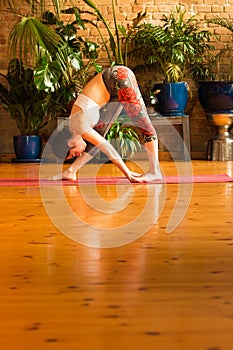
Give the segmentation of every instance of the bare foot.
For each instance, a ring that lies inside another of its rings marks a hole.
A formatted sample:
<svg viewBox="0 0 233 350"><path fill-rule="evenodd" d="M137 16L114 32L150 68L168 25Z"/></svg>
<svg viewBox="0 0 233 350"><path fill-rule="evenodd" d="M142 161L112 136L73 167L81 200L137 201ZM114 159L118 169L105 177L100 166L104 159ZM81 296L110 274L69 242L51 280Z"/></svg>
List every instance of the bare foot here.
<svg viewBox="0 0 233 350"><path fill-rule="evenodd" d="M48 178L48 180L53 181L65 180L69 180L76 181L76 174L69 171L70 170L65 170L63 173L59 174L56 175Z"/></svg>
<svg viewBox="0 0 233 350"><path fill-rule="evenodd" d="M141 182L148 182L159 181L163 179L163 177L161 173L157 174L147 173L145 174L140 176L139 179L143 181Z"/></svg>
<svg viewBox="0 0 233 350"><path fill-rule="evenodd" d="M145 181L145 179L143 179L143 177L144 175L137 174L136 176L132 175L132 173L131 173L127 176L129 180L131 183L144 183L149 181Z"/></svg>

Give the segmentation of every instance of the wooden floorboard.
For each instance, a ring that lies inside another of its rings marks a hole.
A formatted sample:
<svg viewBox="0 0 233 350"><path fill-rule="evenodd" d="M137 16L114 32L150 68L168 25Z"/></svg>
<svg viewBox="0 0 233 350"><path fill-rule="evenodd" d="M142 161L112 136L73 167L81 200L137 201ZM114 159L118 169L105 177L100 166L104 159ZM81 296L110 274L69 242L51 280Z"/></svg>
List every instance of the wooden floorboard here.
<svg viewBox="0 0 233 350"><path fill-rule="evenodd" d="M22 187L0 187L0 229L1 233L0 256L0 341L2 350L65 350L140 350L232 350L233 336L233 183L216 183L194 184L185 191L185 185L165 185L159 190L149 191L147 185L122 186L118 196L116 187L108 185L90 187L64 186L64 196L71 210L84 223L83 235L72 238L89 237L87 242L97 244L105 227L109 230L114 229L121 234L132 237L132 242L126 245L123 237L121 245L109 248L94 248L69 237L69 232L63 232L65 223L70 231L76 228L75 219L69 227L66 210L62 210L61 194L60 190L26 186ZM232 176L233 162L194 161L190 164L167 162L160 162L165 175L174 175L187 169L195 174L227 174ZM38 177L40 164L20 164L0 163L0 177ZM90 176L99 166L98 175L105 176L120 174L112 164L103 165L89 164L82 170L82 176ZM177 211L176 216L181 215L182 219L172 232L167 233L167 226L173 210ZM183 203L189 203L183 212L178 211L176 199L180 192ZM152 201L146 213L142 213L148 202ZM157 221L147 227L153 215ZM134 233L141 230L141 236L135 239ZM136 165L130 164L133 170Z"/></svg>

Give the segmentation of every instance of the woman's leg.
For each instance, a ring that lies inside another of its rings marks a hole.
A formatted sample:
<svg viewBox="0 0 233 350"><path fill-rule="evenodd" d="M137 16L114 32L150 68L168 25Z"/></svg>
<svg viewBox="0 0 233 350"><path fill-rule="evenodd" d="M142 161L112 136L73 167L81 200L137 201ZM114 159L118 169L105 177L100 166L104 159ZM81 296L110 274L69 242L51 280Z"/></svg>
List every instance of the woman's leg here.
<svg viewBox="0 0 233 350"><path fill-rule="evenodd" d="M141 176L141 179L145 181L145 182L149 181L148 182L162 179L162 175L158 159L158 139L155 140L150 142L148 142L144 144L147 154L149 162L149 169L147 173Z"/></svg>
<svg viewBox="0 0 233 350"><path fill-rule="evenodd" d="M141 177L143 180L148 181L158 180L162 178L162 176L159 164L158 153L158 141L156 132L149 117L147 110L140 91L138 85L136 78L134 74L129 68L117 66L112 68L113 74L115 78L117 95L119 100L122 104L126 112L133 122L140 130L143 136L144 144L147 154L149 162L149 168L148 172Z"/></svg>
<svg viewBox="0 0 233 350"><path fill-rule="evenodd" d="M89 153L83 152L80 156L76 158L72 164L60 174L58 174L49 178L49 180L56 180L56 181L64 179L65 180L71 180L75 181L76 179L76 175L78 170L89 161L93 158L92 157Z"/></svg>

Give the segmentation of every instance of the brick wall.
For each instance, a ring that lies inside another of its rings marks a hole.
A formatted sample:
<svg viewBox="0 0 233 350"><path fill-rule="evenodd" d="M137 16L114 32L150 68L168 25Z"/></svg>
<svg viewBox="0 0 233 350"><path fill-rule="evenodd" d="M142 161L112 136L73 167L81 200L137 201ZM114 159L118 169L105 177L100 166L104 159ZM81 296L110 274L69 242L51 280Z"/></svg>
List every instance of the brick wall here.
<svg viewBox="0 0 233 350"><path fill-rule="evenodd" d="M116 0L116 8L118 23L126 26L136 15L139 11L145 11L148 13L147 20L149 22L158 23L161 17L164 13L169 14L179 3L175 0L127 0ZM214 129L208 123L205 115L198 101L190 112L192 158L204 158L208 139L214 135ZM183 0L180 4L186 7L188 15L198 14L201 19L206 19L218 14L222 17L233 18L233 0ZM8 35L15 18L12 14L1 12L6 6L5 0L0 0L0 72L6 73L8 60L7 51ZM12 154L13 150L12 136L19 133L14 123L0 105L0 160L5 159L3 155ZM99 7L113 28L112 16L111 0L94 0L95 4ZM225 30L221 28L216 28L212 26L212 30L220 35L219 47L223 46L223 44L231 39L230 34ZM99 33L91 27L84 31L80 31L80 35L85 36L100 43ZM53 123L42 132L47 135L53 130L55 123ZM82 0L75 1L78 7L83 9L87 8ZM137 76L142 87L145 82L145 77ZM65 1L65 7L69 5L69 1ZM19 7L21 2L18 1ZM194 89L194 97L196 92ZM103 53L102 58L105 58Z"/></svg>

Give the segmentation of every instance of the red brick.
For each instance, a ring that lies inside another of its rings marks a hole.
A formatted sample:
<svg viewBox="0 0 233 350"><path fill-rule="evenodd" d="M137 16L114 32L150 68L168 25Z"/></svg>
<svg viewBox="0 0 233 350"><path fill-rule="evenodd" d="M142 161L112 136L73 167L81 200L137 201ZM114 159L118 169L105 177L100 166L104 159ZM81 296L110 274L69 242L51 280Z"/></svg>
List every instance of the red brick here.
<svg viewBox="0 0 233 350"><path fill-rule="evenodd" d="M219 5L212 5L211 8L211 12L214 13L222 13L224 10L223 6Z"/></svg>
<svg viewBox="0 0 233 350"><path fill-rule="evenodd" d="M203 4L204 5L196 5L195 8L195 12L198 13L211 13L211 5L207 5Z"/></svg>

